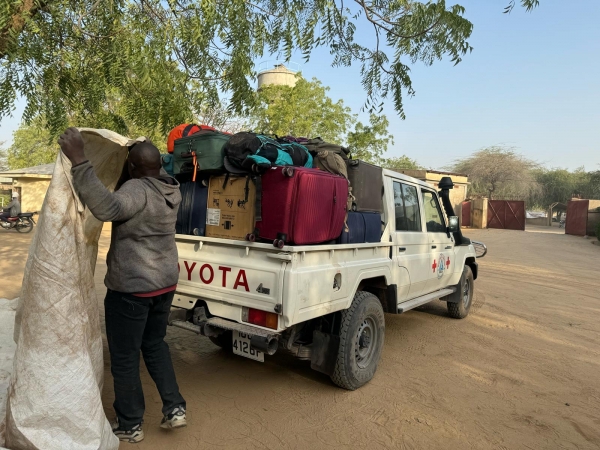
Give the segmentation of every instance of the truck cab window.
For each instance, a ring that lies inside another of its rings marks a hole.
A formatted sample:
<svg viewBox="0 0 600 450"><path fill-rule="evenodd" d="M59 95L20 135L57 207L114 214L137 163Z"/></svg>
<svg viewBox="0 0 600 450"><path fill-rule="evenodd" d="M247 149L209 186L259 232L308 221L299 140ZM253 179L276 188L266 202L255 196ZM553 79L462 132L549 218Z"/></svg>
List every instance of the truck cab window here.
<svg viewBox="0 0 600 450"><path fill-rule="evenodd" d="M438 200L434 193L423 190L422 192L424 212L426 221L427 231L430 232L446 232L446 226Z"/></svg>
<svg viewBox="0 0 600 450"><path fill-rule="evenodd" d="M416 187L402 183L394 182L394 198L396 222L396 231L421 231L421 221L419 209L418 195Z"/></svg>

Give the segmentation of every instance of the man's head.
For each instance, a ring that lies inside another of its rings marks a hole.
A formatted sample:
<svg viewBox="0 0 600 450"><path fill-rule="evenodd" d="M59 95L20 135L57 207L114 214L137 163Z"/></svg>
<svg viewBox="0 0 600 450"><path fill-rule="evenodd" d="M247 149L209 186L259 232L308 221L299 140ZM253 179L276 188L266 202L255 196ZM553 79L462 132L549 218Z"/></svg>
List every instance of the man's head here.
<svg viewBox="0 0 600 450"><path fill-rule="evenodd" d="M128 160L128 170L131 178L156 177L160 175L161 165L161 159L159 150L150 142L140 142L132 147L129 153Z"/></svg>
<svg viewBox="0 0 600 450"><path fill-rule="evenodd" d="M16 192L12 192L12 198L14 199L18 199L18 193Z"/></svg>

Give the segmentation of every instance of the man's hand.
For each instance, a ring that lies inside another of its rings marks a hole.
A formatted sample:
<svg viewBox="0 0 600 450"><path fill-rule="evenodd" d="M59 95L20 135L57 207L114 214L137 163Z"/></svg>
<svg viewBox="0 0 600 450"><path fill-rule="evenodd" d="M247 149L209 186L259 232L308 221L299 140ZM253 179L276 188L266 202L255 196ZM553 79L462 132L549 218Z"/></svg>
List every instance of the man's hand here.
<svg viewBox="0 0 600 450"><path fill-rule="evenodd" d="M60 137L58 141L62 151L69 159L73 166L80 164L86 161L84 150L84 142L80 132L76 128L70 127Z"/></svg>

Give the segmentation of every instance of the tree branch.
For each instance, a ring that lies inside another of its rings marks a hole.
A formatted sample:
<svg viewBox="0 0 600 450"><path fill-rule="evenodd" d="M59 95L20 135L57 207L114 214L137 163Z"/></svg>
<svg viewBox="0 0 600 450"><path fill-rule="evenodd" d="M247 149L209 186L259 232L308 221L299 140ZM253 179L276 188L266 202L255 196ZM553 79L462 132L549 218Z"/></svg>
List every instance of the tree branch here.
<svg viewBox="0 0 600 450"><path fill-rule="evenodd" d="M12 15L11 19L6 27L0 30L0 59L6 58L8 48L14 38L22 32L28 20L35 16L39 11L44 9L52 1L48 0L44 1L24 0Z"/></svg>

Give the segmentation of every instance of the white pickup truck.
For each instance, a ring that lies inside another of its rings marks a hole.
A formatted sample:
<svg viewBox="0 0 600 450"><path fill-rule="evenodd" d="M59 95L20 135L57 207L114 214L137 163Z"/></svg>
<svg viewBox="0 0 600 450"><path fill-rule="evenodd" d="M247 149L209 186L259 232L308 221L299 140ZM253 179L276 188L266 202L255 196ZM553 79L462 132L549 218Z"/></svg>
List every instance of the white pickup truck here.
<svg viewBox="0 0 600 450"><path fill-rule="evenodd" d="M385 329L385 313L399 314L436 299L446 300L450 317L461 319L467 316L472 303L474 283L478 273L476 246L486 252L484 244L473 243L462 236L448 197L452 183L449 177L441 181L439 196L431 185L393 171L384 170L382 233L381 242L362 244L287 246L276 248L270 244L183 235L176 235L179 256L180 276L169 321L170 325L208 336L215 344L252 359L264 362L264 353L271 355L278 350L287 351L299 358L311 361L311 367L330 376L334 383L343 388L354 390L365 384L374 376L382 351Z"/></svg>

